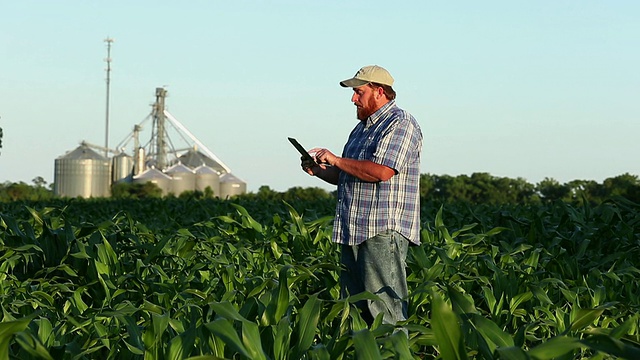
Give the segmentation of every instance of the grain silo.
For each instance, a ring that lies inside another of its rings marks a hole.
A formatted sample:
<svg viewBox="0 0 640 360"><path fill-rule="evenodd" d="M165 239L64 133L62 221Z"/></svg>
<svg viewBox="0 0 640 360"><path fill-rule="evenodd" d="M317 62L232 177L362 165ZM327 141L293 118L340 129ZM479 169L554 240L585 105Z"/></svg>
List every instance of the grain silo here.
<svg viewBox="0 0 640 360"><path fill-rule="evenodd" d="M144 184L150 182L154 184L162 190L162 195L167 195L171 190L171 177L165 174L161 171L155 168L150 168L133 177L133 184Z"/></svg>
<svg viewBox="0 0 640 360"><path fill-rule="evenodd" d="M226 173L228 174L223 174L220 178L220 197L224 199L228 198L233 196L242 194L246 192L246 183L230 173Z"/></svg>
<svg viewBox="0 0 640 360"><path fill-rule="evenodd" d="M112 183L125 182L132 182L134 162L133 157L123 152L112 157L112 168L111 177Z"/></svg>
<svg viewBox="0 0 640 360"><path fill-rule="evenodd" d="M194 169L201 166L206 166L213 169L214 173L201 172L200 177L201 183L205 183L204 188L211 186L215 193L219 179L214 179L214 175L230 173L230 169L219 159L184 126L165 109L167 90L161 87L155 89L156 100L152 107L151 114L140 123L135 125L132 133L113 149L109 148L109 120L111 56L110 52L113 39L106 38L107 45L106 110L105 142L104 146L93 145L85 142L77 149L55 160L54 193L59 196L101 197L110 195L111 185L120 182L144 183L149 182L155 183L166 195L171 192L178 193L197 188ZM145 121L152 119L150 142L140 142L140 133L146 128ZM246 184L240 182L234 177L227 186L233 195L240 189L246 189ZM187 142L187 147L176 148L170 136L172 129L177 131L178 137ZM132 139L134 143L131 151L133 157L125 154L126 146ZM103 157L91 148L104 151ZM185 158L183 162L179 157L179 153ZM174 178L173 187L171 179L170 174ZM114 154L113 159L109 159L110 154ZM174 167L182 162L183 166ZM185 155L184 150L189 150Z"/></svg>
<svg viewBox="0 0 640 360"><path fill-rule="evenodd" d="M178 163L163 171L171 177L170 188L170 192L177 196L186 191L193 191L195 188L195 175L194 171L190 168L180 163Z"/></svg>
<svg viewBox="0 0 640 360"><path fill-rule="evenodd" d="M200 191L204 193L206 191L207 187L210 188L214 196L220 196L220 176L217 171L210 167L205 165L202 165L194 169L195 175L195 190Z"/></svg>
<svg viewBox="0 0 640 360"><path fill-rule="evenodd" d="M172 193L179 196L181 192L198 190L203 192L210 187L215 196L226 197L246 192L246 184L234 176L227 176L222 190L220 175L230 174L231 170L211 151L201 142L165 108L166 88L156 88L156 102L152 106L151 114L140 123L135 125L132 133L113 149L108 147L108 130L104 147L83 142L81 147L56 160L56 170L54 188L56 194L60 196L81 196L86 197L109 196L111 185L117 183L155 183L165 195ZM151 136L148 142L141 140L141 133L145 130L151 130ZM187 144L177 144L176 139L183 140ZM97 150L104 151L104 156L98 155ZM144 125L148 120L152 120L151 126ZM126 154L127 147L133 156ZM111 161L108 154L113 154ZM133 141L133 148L129 146Z"/></svg>
<svg viewBox="0 0 640 360"><path fill-rule="evenodd" d="M80 146L55 160L54 181L54 192L57 196L64 197L81 197L85 198L96 197L105 197L110 196L110 161L105 157L92 150L87 144L83 143Z"/></svg>

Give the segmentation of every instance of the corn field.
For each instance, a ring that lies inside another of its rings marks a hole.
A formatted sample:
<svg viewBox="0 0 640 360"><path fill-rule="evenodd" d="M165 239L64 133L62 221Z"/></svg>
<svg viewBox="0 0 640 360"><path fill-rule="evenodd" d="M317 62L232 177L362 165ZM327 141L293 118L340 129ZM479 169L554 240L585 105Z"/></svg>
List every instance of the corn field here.
<svg viewBox="0 0 640 360"><path fill-rule="evenodd" d="M380 316L368 327L353 304L359 300L378 301L374 294L366 293L339 299L339 248L331 242L333 204L328 200L312 202L194 200L173 198L132 201L74 199L49 203L0 203L0 359L433 359L640 359L639 319L640 299L640 205L618 198L595 205L574 206L564 203L514 206L422 203L422 245L411 247L407 259L409 319L395 326L382 324Z"/></svg>

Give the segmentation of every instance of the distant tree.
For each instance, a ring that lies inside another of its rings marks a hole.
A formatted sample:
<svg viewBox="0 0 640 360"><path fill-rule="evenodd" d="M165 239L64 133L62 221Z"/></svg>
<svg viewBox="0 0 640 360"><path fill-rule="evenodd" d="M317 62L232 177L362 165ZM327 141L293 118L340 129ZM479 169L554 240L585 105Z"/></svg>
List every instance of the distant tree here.
<svg viewBox="0 0 640 360"><path fill-rule="evenodd" d="M535 191L535 186L527 182L522 178L512 179L504 177L496 177L484 172L473 173L471 176L463 175L453 177L446 175L441 176L426 174L422 174L420 180L420 191L421 195L424 199L447 202L458 201L463 201L475 203L524 203L539 202L540 200Z"/></svg>
<svg viewBox="0 0 640 360"><path fill-rule="evenodd" d="M33 179L32 180L36 187L43 187L48 183L40 176L38 176Z"/></svg>
<svg viewBox="0 0 640 360"><path fill-rule="evenodd" d="M428 174L421 174L420 179L420 196L422 197L426 197L432 195L436 189L436 185L437 177L436 175Z"/></svg>
<svg viewBox="0 0 640 360"><path fill-rule="evenodd" d="M23 200L27 200L31 191L31 186L23 182L15 183L10 185L7 189L7 194L12 202L13 201Z"/></svg>
<svg viewBox="0 0 640 360"><path fill-rule="evenodd" d="M130 198L130 187L128 183L120 182L122 183L114 183L111 187L111 196L114 198Z"/></svg>
<svg viewBox="0 0 640 360"><path fill-rule="evenodd" d="M595 181L591 180L573 180L566 184L569 190L569 195L572 202L581 205L585 203L585 200L587 203L596 204L602 202L606 195L603 186Z"/></svg>
<svg viewBox="0 0 640 360"><path fill-rule="evenodd" d="M635 202L640 202L640 181L637 176L627 173L614 177L605 179L603 183L603 187L607 196L621 196Z"/></svg>
<svg viewBox="0 0 640 360"><path fill-rule="evenodd" d="M455 178L451 176L447 175L442 175L440 176L434 176L433 181L433 187L430 195L433 199L437 199L442 201L456 197L457 194L453 194L453 183Z"/></svg>
<svg viewBox="0 0 640 360"><path fill-rule="evenodd" d="M204 198L212 198L217 195L210 186L207 186L204 190Z"/></svg>
<svg viewBox="0 0 640 360"><path fill-rule="evenodd" d="M178 198L183 199L210 199L214 197L213 194L214 193L210 186L207 186L204 191L196 190L190 190L184 191L178 195Z"/></svg>
<svg viewBox="0 0 640 360"><path fill-rule="evenodd" d="M324 189L317 187L310 187L306 188L298 187L294 187L287 190L283 195L283 200L291 202L298 200L302 201L309 200L314 200L326 198L330 198L332 195Z"/></svg>
<svg viewBox="0 0 640 360"><path fill-rule="evenodd" d="M49 199L53 198L53 189L50 187L48 190L46 187L47 182L40 175L31 180L35 185L32 189L32 193L30 198L34 200L42 200Z"/></svg>
<svg viewBox="0 0 640 360"><path fill-rule="evenodd" d="M35 186L31 186L23 182L16 183L6 182L0 185L0 202L25 201L23 200L34 201L48 200L53 198L53 191L44 187L45 181L40 177L36 177L43 180Z"/></svg>
<svg viewBox="0 0 640 360"><path fill-rule="evenodd" d="M271 189L269 186L264 185L259 187L257 194L256 192L256 197L261 200L270 200L280 198L281 194Z"/></svg>
<svg viewBox="0 0 640 360"><path fill-rule="evenodd" d="M536 188L541 195L542 199L546 201L550 201L561 200L567 199L570 193L570 190L568 186L564 184L560 184L556 179L545 177L541 182L537 184Z"/></svg>
<svg viewBox="0 0 640 360"><path fill-rule="evenodd" d="M508 192L504 188L502 192L497 185L497 180L488 173L484 172L482 173L473 173L471 177L466 179L467 181L465 185L471 201L475 203L503 203L508 202Z"/></svg>
<svg viewBox="0 0 640 360"><path fill-rule="evenodd" d="M515 199L514 199L516 203L540 203L540 197L536 191L535 185L528 182L523 178L518 177L514 180L509 178L510 184L510 188L514 191ZM503 179L508 179L507 177Z"/></svg>
<svg viewBox="0 0 640 360"><path fill-rule="evenodd" d="M149 181L143 184L137 183L117 183L113 185L111 190L113 198L130 198L134 199L153 198L157 198L162 197L162 190L155 184Z"/></svg>
<svg viewBox="0 0 640 360"><path fill-rule="evenodd" d="M3 130L0 126L0 148L2 148L2 142L3 134Z"/></svg>

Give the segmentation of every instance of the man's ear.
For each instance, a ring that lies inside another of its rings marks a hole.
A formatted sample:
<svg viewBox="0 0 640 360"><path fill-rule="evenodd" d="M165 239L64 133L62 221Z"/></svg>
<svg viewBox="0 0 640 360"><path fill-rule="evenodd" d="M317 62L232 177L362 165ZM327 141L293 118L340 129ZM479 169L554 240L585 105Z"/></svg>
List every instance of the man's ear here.
<svg viewBox="0 0 640 360"><path fill-rule="evenodd" d="M381 87L377 87L374 89L376 93L376 99L380 99L380 98L385 96L384 91L385 90Z"/></svg>

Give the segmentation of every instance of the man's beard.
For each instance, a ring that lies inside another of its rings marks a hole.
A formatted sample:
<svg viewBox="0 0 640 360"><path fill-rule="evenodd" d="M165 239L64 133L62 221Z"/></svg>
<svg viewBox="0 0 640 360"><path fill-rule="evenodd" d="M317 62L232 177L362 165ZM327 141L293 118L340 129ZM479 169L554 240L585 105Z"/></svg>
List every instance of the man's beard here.
<svg viewBox="0 0 640 360"><path fill-rule="evenodd" d="M365 120L375 112L375 102L373 98L370 98L367 104L363 104L363 106L357 106L357 118L362 121L364 121Z"/></svg>

